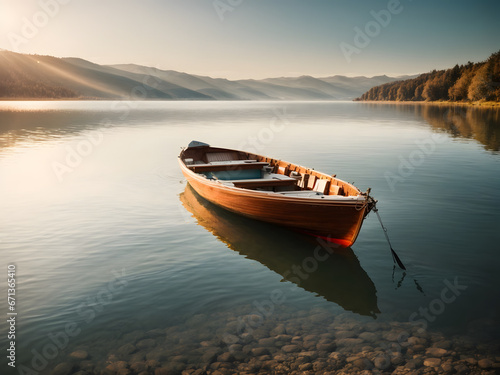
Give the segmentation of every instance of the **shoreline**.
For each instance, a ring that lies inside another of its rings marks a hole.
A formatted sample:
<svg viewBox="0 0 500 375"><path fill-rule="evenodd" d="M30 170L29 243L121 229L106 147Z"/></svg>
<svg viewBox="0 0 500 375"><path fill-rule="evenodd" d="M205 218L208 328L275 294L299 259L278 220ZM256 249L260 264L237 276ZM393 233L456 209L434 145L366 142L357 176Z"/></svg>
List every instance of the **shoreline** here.
<svg viewBox="0 0 500 375"><path fill-rule="evenodd" d="M451 106L449 105L466 107L485 108L496 108L500 107L500 102L495 102L491 101L483 102L479 101L473 102L464 102L442 101L381 101L371 100L373 101L365 100L353 100L353 102L362 103L388 104L407 105L434 105Z"/></svg>
<svg viewBox="0 0 500 375"><path fill-rule="evenodd" d="M77 98L0 98L0 102L15 102L30 101L37 102L66 101L70 102L87 101L94 101L98 102L103 101L157 101L174 102L179 101L202 102L223 102L227 101L242 102L267 102L271 101L276 102L345 102L359 103L380 104L407 105L427 105L450 106L454 106L478 108L500 108L500 102L489 101L485 102L478 101L474 102L433 101L388 101L366 100L356 100L352 99L338 100L282 100L278 99L272 100L226 100L208 99L204 100L186 99L168 99L154 98L137 100L124 98L92 98L81 97Z"/></svg>

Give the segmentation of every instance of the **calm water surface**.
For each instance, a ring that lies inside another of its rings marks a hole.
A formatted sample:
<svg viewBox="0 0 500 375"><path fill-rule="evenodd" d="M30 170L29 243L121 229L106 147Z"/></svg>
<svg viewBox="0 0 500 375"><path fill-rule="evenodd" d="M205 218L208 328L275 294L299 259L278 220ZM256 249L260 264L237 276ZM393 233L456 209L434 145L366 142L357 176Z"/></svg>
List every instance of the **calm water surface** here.
<svg viewBox="0 0 500 375"><path fill-rule="evenodd" d="M500 111L456 107L370 104L339 102L6 102L0 104L0 240L1 268L6 274L8 264L16 265L17 363L30 367L35 354L45 352L46 363L39 368L48 373L72 351L84 347L97 362L142 332L170 331L191 338L194 330L205 332L187 344L178 339L179 348L195 347L200 341L218 339L230 344L241 340L245 331L281 324L317 311L361 322L425 322L428 330L451 338L460 335L486 344L486 350L497 352L500 341L500 255L497 248L500 241ZM204 201L186 185L176 161L181 148L194 139L222 147L247 149L320 170L356 184L362 191L371 187L394 247L409 271L394 270L390 253L376 216L370 213L354 246L318 261L311 257L318 244L315 240L281 228L238 217ZM7 287L4 276L0 286L1 300L6 301ZM2 349L6 347L7 324L1 326ZM47 346L59 339L61 346L54 355ZM6 303L2 302L2 315L8 313ZM239 321L238 330L227 324Z"/></svg>

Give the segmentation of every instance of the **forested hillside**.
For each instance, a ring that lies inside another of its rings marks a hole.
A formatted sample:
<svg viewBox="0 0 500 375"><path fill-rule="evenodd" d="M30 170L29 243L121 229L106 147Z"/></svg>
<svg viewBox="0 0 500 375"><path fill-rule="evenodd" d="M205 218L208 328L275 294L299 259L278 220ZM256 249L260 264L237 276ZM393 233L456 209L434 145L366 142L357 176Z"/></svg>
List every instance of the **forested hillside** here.
<svg viewBox="0 0 500 375"><path fill-rule="evenodd" d="M434 71L420 75L416 78L388 83L374 87L355 100L368 101L462 101L500 101L500 50L490 56L486 61L478 63L469 62L465 65L456 65L452 68L445 70Z"/></svg>
<svg viewBox="0 0 500 375"><path fill-rule="evenodd" d="M0 51L0 99L5 98L33 98L37 99L52 98L74 98L79 96L76 92L61 85L48 82L48 80L41 79L33 74L33 66L39 67L39 62L35 59L30 66L26 62L27 58L18 58L23 55L11 53L7 51Z"/></svg>

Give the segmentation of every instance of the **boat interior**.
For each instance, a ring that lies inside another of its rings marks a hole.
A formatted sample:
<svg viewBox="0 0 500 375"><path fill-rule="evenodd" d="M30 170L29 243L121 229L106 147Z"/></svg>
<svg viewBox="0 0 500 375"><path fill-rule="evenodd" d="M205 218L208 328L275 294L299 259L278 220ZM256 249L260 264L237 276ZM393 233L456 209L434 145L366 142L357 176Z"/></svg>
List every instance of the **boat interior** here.
<svg viewBox="0 0 500 375"><path fill-rule="evenodd" d="M190 147L182 151L180 158L186 167L192 171L212 181L227 186L262 191L272 192L293 197L314 198L327 198L346 199L358 197L362 194L357 188L348 183L331 176L300 166L288 163L283 161L246 152L211 147L207 146Z"/></svg>

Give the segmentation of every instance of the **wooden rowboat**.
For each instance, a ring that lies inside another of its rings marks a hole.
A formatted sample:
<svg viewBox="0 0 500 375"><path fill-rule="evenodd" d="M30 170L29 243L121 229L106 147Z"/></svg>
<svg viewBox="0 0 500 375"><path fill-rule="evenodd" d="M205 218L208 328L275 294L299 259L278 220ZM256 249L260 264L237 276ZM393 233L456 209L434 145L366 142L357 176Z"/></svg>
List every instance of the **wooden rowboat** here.
<svg viewBox="0 0 500 375"><path fill-rule="evenodd" d="M292 228L301 232L312 235L337 244L342 247L349 247L356 241L364 219L376 202L369 194L369 189L365 194L353 185L329 175L283 161L243 151L213 147L202 142L192 141L189 146L181 151L179 161L182 172L195 191L201 196L209 201L230 211L255 219Z"/></svg>

